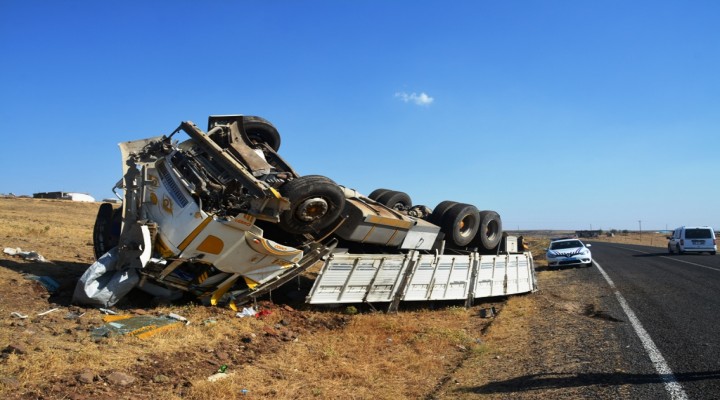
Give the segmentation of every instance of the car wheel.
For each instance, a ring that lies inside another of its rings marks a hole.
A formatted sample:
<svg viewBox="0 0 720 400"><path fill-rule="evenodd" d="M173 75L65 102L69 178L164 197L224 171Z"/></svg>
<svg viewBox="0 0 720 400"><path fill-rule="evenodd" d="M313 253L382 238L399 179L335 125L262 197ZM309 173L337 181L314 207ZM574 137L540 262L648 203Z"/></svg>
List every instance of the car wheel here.
<svg viewBox="0 0 720 400"><path fill-rule="evenodd" d="M404 210L408 209L412 207L412 203L411 199L407 193L396 191L389 190L378 197L376 201L390 208L398 210Z"/></svg>
<svg viewBox="0 0 720 400"><path fill-rule="evenodd" d="M667 249L669 254L673 254L674 253L671 245L669 244L668 243Z"/></svg>
<svg viewBox="0 0 720 400"><path fill-rule="evenodd" d="M480 222L479 231L473 243L474 246L483 248L487 250L495 249L500 243L502 239L502 222L498 213L494 211L486 210L480 212Z"/></svg>
<svg viewBox="0 0 720 400"><path fill-rule="evenodd" d="M471 243L477 234L480 224L480 215L476 207L468 204L458 203L449 209L443 216L443 220L441 224L441 230L446 234L446 238L455 246L460 247L464 247Z"/></svg>
<svg viewBox="0 0 720 400"><path fill-rule="evenodd" d="M379 197L390 191L391 190L387 189L379 188L381 189L377 189L370 193L367 197L375 201L378 201Z"/></svg>
<svg viewBox="0 0 720 400"><path fill-rule="evenodd" d="M255 116L243 116L243 127L248 137L251 141L265 143L275 151L278 152L281 142L280 134L277 129L268 121L263 118Z"/></svg>
<svg viewBox="0 0 720 400"><path fill-rule="evenodd" d="M678 254L682 254L684 253L681 248L680 245L677 245L676 249Z"/></svg>
<svg viewBox="0 0 720 400"><path fill-rule="evenodd" d="M340 187L326 177L313 175L315 176L303 176L286 183L280 187L281 194L290 200L290 209L283 211L280 216L279 226L288 233L301 234L317 232L333 223L339 216L345 204L344 194Z"/></svg>
<svg viewBox="0 0 720 400"><path fill-rule="evenodd" d="M716 251L712 251L711 250L710 255L716 255Z"/></svg>

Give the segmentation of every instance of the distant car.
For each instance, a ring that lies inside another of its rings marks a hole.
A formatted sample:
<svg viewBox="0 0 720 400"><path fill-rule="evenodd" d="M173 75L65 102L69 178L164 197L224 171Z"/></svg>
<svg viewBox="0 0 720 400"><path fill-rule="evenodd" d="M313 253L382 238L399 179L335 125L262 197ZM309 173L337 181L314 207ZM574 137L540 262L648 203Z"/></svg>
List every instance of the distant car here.
<svg viewBox="0 0 720 400"><path fill-rule="evenodd" d="M716 237L713 228L708 226L688 227L683 226L674 230L672 236L668 236L668 252L682 254L686 252L707 252L714 256L717 250Z"/></svg>
<svg viewBox="0 0 720 400"><path fill-rule="evenodd" d="M552 240L547 251L546 256L549 267L553 267L571 265L591 266L592 262L592 257L590 249L591 245L585 244L581 241L577 239L559 239L557 240Z"/></svg>

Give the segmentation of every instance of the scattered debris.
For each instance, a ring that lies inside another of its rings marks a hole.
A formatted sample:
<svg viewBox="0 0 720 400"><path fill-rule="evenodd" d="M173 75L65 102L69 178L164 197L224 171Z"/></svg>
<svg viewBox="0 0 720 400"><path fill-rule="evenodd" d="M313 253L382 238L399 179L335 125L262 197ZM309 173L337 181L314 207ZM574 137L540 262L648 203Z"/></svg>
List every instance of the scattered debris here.
<svg viewBox="0 0 720 400"><path fill-rule="evenodd" d="M47 276L38 276L30 274L23 274L24 278L26 279L38 281L41 284L51 293L56 293L60 289L60 284L52 278Z"/></svg>
<svg viewBox="0 0 720 400"><path fill-rule="evenodd" d="M50 262L38 253L34 251L24 251L20 248L5 248L4 253L8 255L20 257L27 261Z"/></svg>
<svg viewBox="0 0 720 400"><path fill-rule="evenodd" d="M79 319L80 318L86 314L85 312L81 313L73 312L68 312L64 318L64 319L71 320Z"/></svg>
<svg viewBox="0 0 720 400"><path fill-rule="evenodd" d="M243 311L236 314L236 316L241 318L254 316L258 313L253 309L255 308L252 307L248 308L243 308Z"/></svg>
<svg viewBox="0 0 720 400"><path fill-rule="evenodd" d="M105 308L99 308L99 311L103 313L103 314L110 315L117 315L118 313L112 310Z"/></svg>
<svg viewBox="0 0 720 400"><path fill-rule="evenodd" d="M185 325L189 325L191 323L186 318L174 313L169 313L168 316L169 318L183 322L185 322Z"/></svg>
<svg viewBox="0 0 720 400"><path fill-rule="evenodd" d="M58 310L60 309L58 308L55 308L51 309L41 313L38 313L37 316L43 316L49 314Z"/></svg>
<svg viewBox="0 0 720 400"><path fill-rule="evenodd" d="M480 310L480 317L483 318L492 318L496 316L497 312L495 307L494 306L490 308L485 308Z"/></svg>
<svg viewBox="0 0 720 400"><path fill-rule="evenodd" d="M18 312L12 312L10 315L16 318L23 319L29 318L27 317L29 316L20 313Z"/></svg>
<svg viewBox="0 0 720 400"><path fill-rule="evenodd" d="M183 325L182 321L164 316L157 317L149 316L115 315L109 315L102 318L106 324L91 331L91 338L98 340L104 337L109 337L119 335L130 335L145 339L160 332L179 327Z"/></svg>

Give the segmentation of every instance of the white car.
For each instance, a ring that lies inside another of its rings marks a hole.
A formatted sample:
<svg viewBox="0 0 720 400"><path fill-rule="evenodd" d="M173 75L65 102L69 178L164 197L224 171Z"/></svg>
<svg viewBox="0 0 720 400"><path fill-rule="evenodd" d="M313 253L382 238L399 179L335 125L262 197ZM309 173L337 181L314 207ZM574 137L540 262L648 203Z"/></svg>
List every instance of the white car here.
<svg viewBox="0 0 720 400"><path fill-rule="evenodd" d="M712 255L715 255L717 250L716 238L714 228L707 226L687 227L683 226L674 230L672 236L668 236L668 252L682 254L686 252L707 252Z"/></svg>
<svg viewBox="0 0 720 400"><path fill-rule="evenodd" d="M584 244L581 240L574 239L562 239L552 240L547 251L546 256L549 267L553 267L570 265L591 266L592 262L592 255L590 250L591 244Z"/></svg>

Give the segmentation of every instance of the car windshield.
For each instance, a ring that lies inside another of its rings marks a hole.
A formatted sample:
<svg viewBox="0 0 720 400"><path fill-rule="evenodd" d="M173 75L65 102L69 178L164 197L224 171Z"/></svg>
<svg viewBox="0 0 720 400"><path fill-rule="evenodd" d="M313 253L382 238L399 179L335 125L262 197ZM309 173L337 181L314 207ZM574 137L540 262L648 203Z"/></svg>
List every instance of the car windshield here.
<svg viewBox="0 0 720 400"><path fill-rule="evenodd" d="M569 241L564 241L551 243L550 248L550 249L555 250L572 248L583 247L582 243L578 240L573 240Z"/></svg>
<svg viewBox="0 0 720 400"><path fill-rule="evenodd" d="M688 239L708 239L712 238L711 230L709 229L686 229L685 236Z"/></svg>

